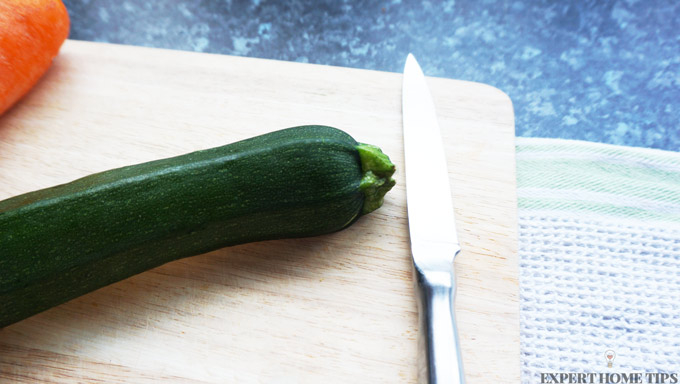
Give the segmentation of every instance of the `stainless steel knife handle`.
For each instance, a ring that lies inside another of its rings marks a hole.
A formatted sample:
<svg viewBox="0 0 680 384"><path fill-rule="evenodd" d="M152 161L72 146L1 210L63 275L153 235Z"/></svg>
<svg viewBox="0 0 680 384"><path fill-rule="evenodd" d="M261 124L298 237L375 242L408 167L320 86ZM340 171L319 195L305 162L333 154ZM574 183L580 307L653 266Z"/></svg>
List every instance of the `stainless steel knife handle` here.
<svg viewBox="0 0 680 384"><path fill-rule="evenodd" d="M465 384L464 376L458 339L454 308L455 290L455 279L453 271L449 273L440 271L423 271L414 266L420 322L418 374L420 383L439 384Z"/></svg>

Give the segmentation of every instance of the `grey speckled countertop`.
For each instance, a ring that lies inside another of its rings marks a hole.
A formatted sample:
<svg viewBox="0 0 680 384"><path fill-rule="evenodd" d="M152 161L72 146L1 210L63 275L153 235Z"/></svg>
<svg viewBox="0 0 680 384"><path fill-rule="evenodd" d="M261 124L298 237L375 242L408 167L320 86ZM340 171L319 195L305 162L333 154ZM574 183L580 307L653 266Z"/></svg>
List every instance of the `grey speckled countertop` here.
<svg viewBox="0 0 680 384"><path fill-rule="evenodd" d="M64 0L71 16L72 26L70 38L77 39L217 53L400 72L407 53L414 52L427 75L482 82L498 87L510 96L514 103L517 136L565 138L680 151L680 2L674 0L658 1L629 0L503 1L498 0L390 1L158 0Z"/></svg>

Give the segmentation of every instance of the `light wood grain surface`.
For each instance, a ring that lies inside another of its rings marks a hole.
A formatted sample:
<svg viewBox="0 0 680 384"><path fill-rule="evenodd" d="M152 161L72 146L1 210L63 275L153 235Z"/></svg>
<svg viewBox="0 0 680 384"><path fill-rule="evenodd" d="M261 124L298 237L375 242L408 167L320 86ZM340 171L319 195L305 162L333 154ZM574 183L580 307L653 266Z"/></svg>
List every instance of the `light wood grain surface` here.
<svg viewBox="0 0 680 384"><path fill-rule="evenodd" d="M0 118L0 199L65 182L98 171L220 145L286 127L305 124L327 124L346 130L359 141L381 146L398 167L397 184L381 208L340 233L315 238L265 242L233 247L167 264L92 293L0 330L0 382L214 383L411 383L416 375L417 317L407 233L401 122L401 74L216 55L72 41L67 41L50 71L24 100ZM513 383L519 381L519 322L514 141L514 120L511 102L505 94L488 85L444 79L428 78L445 140L462 251L455 263L458 281L457 310L464 364L469 383Z"/></svg>

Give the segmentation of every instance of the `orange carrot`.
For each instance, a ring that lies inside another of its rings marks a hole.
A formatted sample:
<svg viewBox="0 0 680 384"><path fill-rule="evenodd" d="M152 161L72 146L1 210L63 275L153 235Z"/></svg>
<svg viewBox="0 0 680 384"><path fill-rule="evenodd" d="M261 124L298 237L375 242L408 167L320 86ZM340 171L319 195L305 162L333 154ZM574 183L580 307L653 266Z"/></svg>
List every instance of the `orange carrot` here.
<svg viewBox="0 0 680 384"><path fill-rule="evenodd" d="M67 11L61 0L0 0L0 116L33 87L49 67L69 32L70 23Z"/></svg>

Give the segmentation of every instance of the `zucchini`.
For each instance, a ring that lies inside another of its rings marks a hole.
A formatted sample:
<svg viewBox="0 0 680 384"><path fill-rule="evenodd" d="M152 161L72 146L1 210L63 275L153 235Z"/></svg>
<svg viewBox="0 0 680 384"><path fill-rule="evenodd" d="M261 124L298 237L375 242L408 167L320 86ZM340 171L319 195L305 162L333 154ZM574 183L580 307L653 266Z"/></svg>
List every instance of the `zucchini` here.
<svg viewBox="0 0 680 384"><path fill-rule="evenodd" d="M347 133L328 126L303 126L285 129L224 146L98 173L61 185L20 195L0 202L0 328L94 290L171 261L234 245L263 240L305 237L331 233L348 227L363 215L381 206L385 194L395 183L391 177L395 167L377 147L358 143Z"/></svg>

